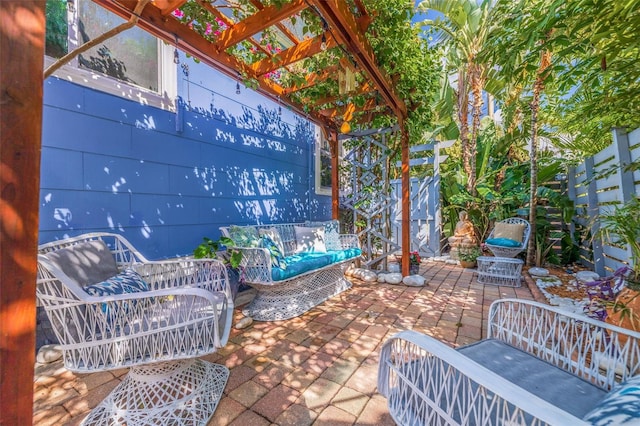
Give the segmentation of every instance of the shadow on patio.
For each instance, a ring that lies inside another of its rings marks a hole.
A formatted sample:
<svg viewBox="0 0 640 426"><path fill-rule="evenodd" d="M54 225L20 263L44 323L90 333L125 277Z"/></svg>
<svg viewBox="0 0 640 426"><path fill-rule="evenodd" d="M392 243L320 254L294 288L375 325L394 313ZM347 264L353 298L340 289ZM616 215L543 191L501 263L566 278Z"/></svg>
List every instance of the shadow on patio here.
<svg viewBox="0 0 640 426"><path fill-rule="evenodd" d="M428 261L422 263L420 272L427 280L425 287L383 284L367 284L354 280L353 288L294 319L274 322L255 322L244 330L233 329L229 342L222 350L202 359L226 365L231 372L223 397L209 425L392 425L385 400L376 390L379 348L387 338L402 329L413 329L435 337L455 347L475 342L486 335L486 318L491 302L501 298L533 299L531 282L526 280L521 288L499 287L477 283L475 271L448 264ZM67 371L60 360L49 365L36 365L34 389L34 425L79 424L91 408L97 405L119 382L126 370L77 375ZM234 323L242 318L241 309L251 296L249 291L238 296Z"/></svg>

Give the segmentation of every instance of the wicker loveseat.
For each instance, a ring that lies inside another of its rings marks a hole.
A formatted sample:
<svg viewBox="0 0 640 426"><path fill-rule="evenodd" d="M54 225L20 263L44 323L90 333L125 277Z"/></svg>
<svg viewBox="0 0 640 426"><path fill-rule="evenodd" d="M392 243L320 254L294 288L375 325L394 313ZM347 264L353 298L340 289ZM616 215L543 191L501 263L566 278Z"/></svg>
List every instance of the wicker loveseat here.
<svg viewBox="0 0 640 426"><path fill-rule="evenodd" d="M390 413L398 425L592 425L640 424L640 333L628 330L535 302L505 299L494 302L490 309L487 339L456 349L428 336L412 331L400 332L385 342L380 354L378 389L387 399Z"/></svg>
<svg viewBox="0 0 640 426"><path fill-rule="evenodd" d="M241 270L244 282L256 290L256 295L243 311L244 314L260 321L284 320L298 316L331 297L351 288L351 284L343 275L349 264L362 255L356 234L338 234L338 220L326 222L313 222L221 227L222 234L232 239L242 252Z"/></svg>

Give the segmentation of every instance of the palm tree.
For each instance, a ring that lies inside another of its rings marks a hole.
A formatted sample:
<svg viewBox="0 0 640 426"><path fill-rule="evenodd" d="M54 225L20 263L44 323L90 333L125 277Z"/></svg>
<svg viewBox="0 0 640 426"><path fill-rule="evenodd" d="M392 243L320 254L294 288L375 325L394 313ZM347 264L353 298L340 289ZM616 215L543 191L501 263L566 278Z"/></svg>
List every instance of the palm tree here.
<svg viewBox="0 0 640 426"><path fill-rule="evenodd" d="M432 29L438 30L437 39L447 45L447 66L451 69L456 71L456 113L462 148L463 167L467 176L467 188L470 193L475 192L477 139L480 126L480 117L482 112L483 100L482 96L487 76L487 67L482 63L478 62L478 54L482 49L486 41L489 30L489 16L491 9L491 1L487 0L478 3L474 0L424 0L418 6L418 11L434 11L440 13L442 17L424 20L423 25ZM471 130L469 133L469 112L471 108Z"/></svg>

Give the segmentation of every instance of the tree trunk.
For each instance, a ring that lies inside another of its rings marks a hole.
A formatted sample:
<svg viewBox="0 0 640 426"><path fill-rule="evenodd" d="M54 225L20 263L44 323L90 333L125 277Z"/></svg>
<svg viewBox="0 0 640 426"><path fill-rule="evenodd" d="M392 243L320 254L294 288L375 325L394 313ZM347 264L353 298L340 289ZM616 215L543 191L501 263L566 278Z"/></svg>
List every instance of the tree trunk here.
<svg viewBox="0 0 640 426"><path fill-rule="evenodd" d="M467 75L464 69L460 69L458 73L457 102L457 111L460 134L462 153L463 167L464 171L467 176L471 176L471 154L469 144L469 95L467 83Z"/></svg>
<svg viewBox="0 0 640 426"><path fill-rule="evenodd" d="M529 212L530 232L530 237L527 250L527 265L531 266L536 264L536 224L537 196L537 171L538 127L538 115L540 103L540 97L544 89L544 84L547 74L547 70L551 62L551 52L544 50L541 55L540 65L536 74L536 78L533 89L533 96L531 104L531 140L530 163L530 176L531 180L530 187L530 208ZM540 263L544 260L540 258Z"/></svg>
<svg viewBox="0 0 640 426"><path fill-rule="evenodd" d="M480 125L480 118L482 111L483 102L482 95L484 84L481 67L474 63L469 64L469 71L473 99L472 110L472 127L471 136L469 142L470 168L468 174L467 189L472 195L476 196L476 168L477 146L477 141Z"/></svg>

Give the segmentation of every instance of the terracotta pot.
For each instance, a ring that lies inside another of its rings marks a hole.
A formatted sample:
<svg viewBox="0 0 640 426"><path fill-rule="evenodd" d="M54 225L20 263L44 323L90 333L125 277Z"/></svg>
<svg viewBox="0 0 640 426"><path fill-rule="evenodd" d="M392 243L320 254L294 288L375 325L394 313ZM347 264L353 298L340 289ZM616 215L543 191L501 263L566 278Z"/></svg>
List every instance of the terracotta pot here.
<svg viewBox="0 0 640 426"><path fill-rule="evenodd" d="M475 268L476 266L476 261L468 261L460 260L460 265L464 268Z"/></svg>
<svg viewBox="0 0 640 426"><path fill-rule="evenodd" d="M607 306L607 316L605 320L607 323L636 331L640 331L640 292L626 287L618 294L613 305ZM620 336L620 342L623 343L627 340L626 336Z"/></svg>

